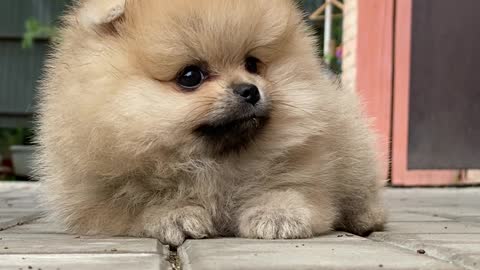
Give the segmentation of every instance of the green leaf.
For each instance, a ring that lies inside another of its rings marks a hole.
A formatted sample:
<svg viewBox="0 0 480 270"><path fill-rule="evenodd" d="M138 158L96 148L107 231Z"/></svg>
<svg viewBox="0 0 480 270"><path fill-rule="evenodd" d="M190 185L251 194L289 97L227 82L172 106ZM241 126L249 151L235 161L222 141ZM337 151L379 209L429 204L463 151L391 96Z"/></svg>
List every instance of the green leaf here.
<svg viewBox="0 0 480 270"><path fill-rule="evenodd" d="M25 31L23 35L22 48L27 49L32 48L34 43L35 39L41 38L45 38L50 39L54 38L56 34L56 28L53 26L43 24L34 18L29 18L25 23Z"/></svg>

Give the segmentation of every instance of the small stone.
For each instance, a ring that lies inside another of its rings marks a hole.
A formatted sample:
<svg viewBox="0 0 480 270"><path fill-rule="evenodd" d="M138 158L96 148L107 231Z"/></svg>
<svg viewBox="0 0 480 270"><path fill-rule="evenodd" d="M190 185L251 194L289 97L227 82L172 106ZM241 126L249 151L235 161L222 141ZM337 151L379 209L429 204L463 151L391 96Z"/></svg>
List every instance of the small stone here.
<svg viewBox="0 0 480 270"><path fill-rule="evenodd" d="M10 249L8 247L4 247L4 249Z"/></svg>
<svg viewBox="0 0 480 270"><path fill-rule="evenodd" d="M77 239L82 238L80 236L76 236L75 239Z"/></svg>
<svg viewBox="0 0 480 270"><path fill-rule="evenodd" d="M347 237L353 237L355 235L350 234L346 234Z"/></svg>
<svg viewBox="0 0 480 270"><path fill-rule="evenodd" d="M33 267L32 266L28 266L28 269L33 269Z"/></svg>
<svg viewBox="0 0 480 270"><path fill-rule="evenodd" d="M438 217L438 214L433 214L433 217Z"/></svg>
<svg viewBox="0 0 480 270"><path fill-rule="evenodd" d="M18 222L17 225L20 226L25 224L22 222Z"/></svg>
<svg viewBox="0 0 480 270"><path fill-rule="evenodd" d="M341 235L337 235L337 237L343 237L343 235L339 234Z"/></svg>
<svg viewBox="0 0 480 270"><path fill-rule="evenodd" d="M300 244L303 246L305 246L305 244Z"/></svg>
<svg viewBox="0 0 480 270"><path fill-rule="evenodd" d="M111 251L114 252L119 251L115 248L112 248Z"/></svg>
<svg viewBox="0 0 480 270"><path fill-rule="evenodd" d="M294 247L298 248L300 246L297 245Z"/></svg>
<svg viewBox="0 0 480 270"><path fill-rule="evenodd" d="M417 252L419 254L425 254L426 252L426 251L422 249L418 249Z"/></svg>
<svg viewBox="0 0 480 270"><path fill-rule="evenodd" d="M383 264L379 264L378 267L383 268Z"/></svg>
<svg viewBox="0 0 480 270"><path fill-rule="evenodd" d="M443 228L448 229L448 227L446 226Z"/></svg>

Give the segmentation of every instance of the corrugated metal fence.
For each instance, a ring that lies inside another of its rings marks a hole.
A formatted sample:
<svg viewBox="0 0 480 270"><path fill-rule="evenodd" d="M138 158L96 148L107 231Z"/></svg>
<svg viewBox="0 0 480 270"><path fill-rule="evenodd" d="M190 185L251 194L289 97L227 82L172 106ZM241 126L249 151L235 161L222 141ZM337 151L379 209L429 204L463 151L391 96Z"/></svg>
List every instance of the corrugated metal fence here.
<svg viewBox="0 0 480 270"><path fill-rule="evenodd" d="M14 127L29 126L34 105L34 93L37 81L40 77L44 56L48 46L46 40L38 40L31 49L22 49L21 43L23 34L25 30L25 23L29 18L33 18L45 24L53 24L58 16L62 11L65 5L68 0L0 0L0 127Z"/></svg>

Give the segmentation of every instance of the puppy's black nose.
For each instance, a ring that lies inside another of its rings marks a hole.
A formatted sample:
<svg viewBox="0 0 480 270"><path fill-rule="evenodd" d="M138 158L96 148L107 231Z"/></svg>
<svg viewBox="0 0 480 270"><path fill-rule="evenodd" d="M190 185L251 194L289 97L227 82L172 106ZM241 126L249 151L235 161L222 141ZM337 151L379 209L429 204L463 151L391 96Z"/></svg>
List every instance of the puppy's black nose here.
<svg viewBox="0 0 480 270"><path fill-rule="evenodd" d="M233 90L235 94L236 94L244 100L244 101L254 105L260 100L260 93L256 85L250 84L239 84L233 86Z"/></svg>

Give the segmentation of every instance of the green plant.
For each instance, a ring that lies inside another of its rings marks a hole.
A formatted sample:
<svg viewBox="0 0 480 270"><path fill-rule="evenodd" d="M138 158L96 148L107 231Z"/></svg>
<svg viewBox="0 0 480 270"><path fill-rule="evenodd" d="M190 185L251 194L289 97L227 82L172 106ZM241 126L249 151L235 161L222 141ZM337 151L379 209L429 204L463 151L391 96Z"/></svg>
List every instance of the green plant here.
<svg viewBox="0 0 480 270"><path fill-rule="evenodd" d="M25 32L23 36L22 44L22 48L26 49L28 48L32 48L34 40L40 38L47 39L51 39L56 37L56 33L57 31L56 27L49 25L44 24L40 22L34 18L29 18L25 23Z"/></svg>
<svg viewBox="0 0 480 270"><path fill-rule="evenodd" d="M334 18L332 22L332 40L334 40L336 44L341 46L343 42L343 18ZM342 72L341 65L341 60L342 60L340 55L335 54L333 55L326 55L325 58L328 59L329 66L330 70L336 74L340 74Z"/></svg>
<svg viewBox="0 0 480 270"><path fill-rule="evenodd" d="M9 147L12 145L31 145L32 143L33 136L33 132L31 129L27 128L17 128L15 129L0 129L0 154L4 154L8 152Z"/></svg>
<svg viewBox="0 0 480 270"><path fill-rule="evenodd" d="M9 146L15 144L18 140L14 134L11 129L1 129L0 132L0 154L4 154L7 153Z"/></svg>
<svg viewBox="0 0 480 270"><path fill-rule="evenodd" d="M341 64L342 59L341 53L337 55L336 51L337 47L332 49L336 52L331 55L325 55L323 51L324 44L324 25L325 21L323 20L308 21L311 25L314 32L317 37L318 42L317 47L318 45L319 56L325 59L325 62L328 63L328 67L333 73L338 74L342 73ZM334 17L332 21L332 34L331 38L336 46L342 46L343 40L343 16L337 16L334 14L342 14L342 9L341 11L338 7L334 7L333 10ZM310 5L314 7L318 7L319 5L324 3L324 1L310 0L299 0L302 6Z"/></svg>
<svg viewBox="0 0 480 270"><path fill-rule="evenodd" d="M27 145L32 144L33 133L31 128L18 128L14 129L0 128L0 155L3 156L4 160L0 160L0 166L11 167L11 159L10 146L15 145ZM22 176L17 176L13 174L8 170L6 171L0 171L0 181L5 181L12 180L10 181L21 180L26 180L28 179Z"/></svg>

